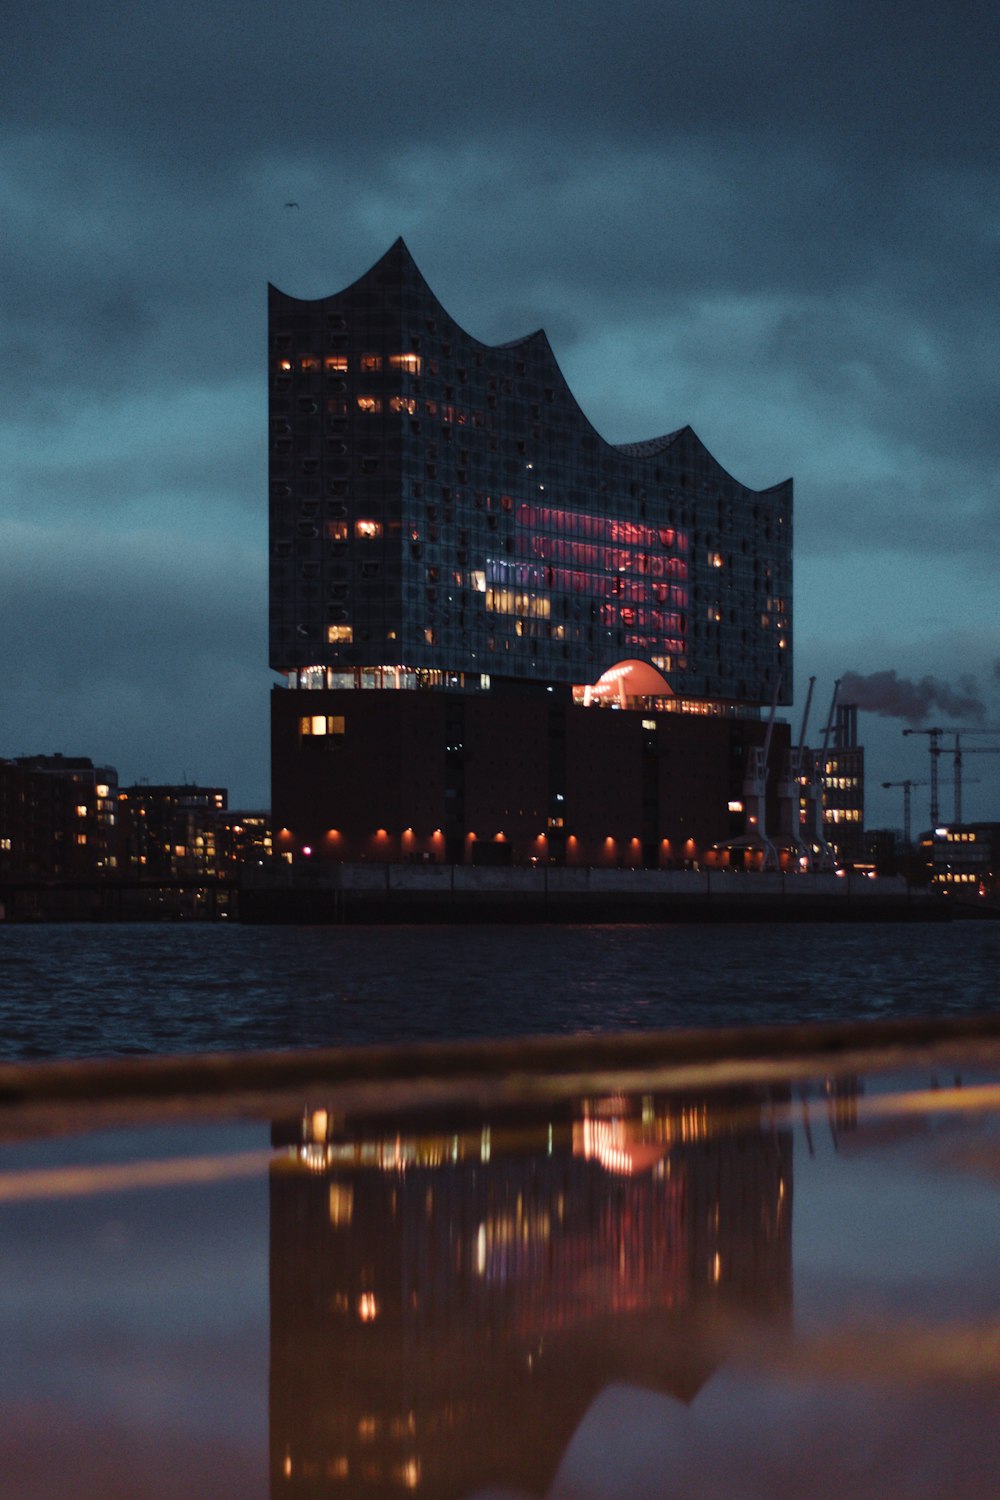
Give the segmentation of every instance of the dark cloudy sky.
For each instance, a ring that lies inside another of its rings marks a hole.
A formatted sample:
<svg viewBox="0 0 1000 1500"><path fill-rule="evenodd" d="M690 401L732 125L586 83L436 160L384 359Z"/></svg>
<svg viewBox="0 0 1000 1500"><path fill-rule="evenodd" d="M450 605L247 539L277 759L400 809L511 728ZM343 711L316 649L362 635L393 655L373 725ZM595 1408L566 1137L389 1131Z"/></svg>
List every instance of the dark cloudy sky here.
<svg viewBox="0 0 1000 1500"><path fill-rule="evenodd" d="M234 803L267 805L265 283L303 297L326 295L356 278L402 233L444 306L477 337L500 342L544 325L583 408L610 441L636 440L689 423L734 475L755 487L796 478L796 724L810 673L824 714L835 675L895 673L905 686L883 698L884 678L861 690L897 712L924 704L924 723L1000 722L997 449L996 6L985 1L810 0L484 3L219 0L146 0L142 5L36 0L5 15L2 162L3 449L0 525L1 754L61 750L116 764L123 777L227 783ZM861 717L870 759L870 823L901 822L900 794L878 791L878 781L927 774L926 740L900 736L905 718ZM968 761L967 815L1000 817L1000 755Z"/></svg>

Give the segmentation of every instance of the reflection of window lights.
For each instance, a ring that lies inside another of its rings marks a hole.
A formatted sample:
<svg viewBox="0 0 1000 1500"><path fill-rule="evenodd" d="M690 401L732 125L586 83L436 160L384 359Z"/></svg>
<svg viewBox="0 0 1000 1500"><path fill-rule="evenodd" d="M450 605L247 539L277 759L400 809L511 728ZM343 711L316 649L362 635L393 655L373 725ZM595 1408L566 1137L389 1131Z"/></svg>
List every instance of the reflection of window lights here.
<svg viewBox="0 0 1000 1500"><path fill-rule="evenodd" d="M421 357L413 353L404 353L389 356L389 364L391 368L416 375L421 374Z"/></svg>
<svg viewBox="0 0 1000 1500"><path fill-rule="evenodd" d="M339 624L327 626L327 643L332 644L349 644L353 642L353 627L349 625Z"/></svg>
<svg viewBox="0 0 1000 1500"><path fill-rule="evenodd" d="M375 539L382 536L382 523L373 519L357 519L355 526L355 533L357 537L364 539Z"/></svg>

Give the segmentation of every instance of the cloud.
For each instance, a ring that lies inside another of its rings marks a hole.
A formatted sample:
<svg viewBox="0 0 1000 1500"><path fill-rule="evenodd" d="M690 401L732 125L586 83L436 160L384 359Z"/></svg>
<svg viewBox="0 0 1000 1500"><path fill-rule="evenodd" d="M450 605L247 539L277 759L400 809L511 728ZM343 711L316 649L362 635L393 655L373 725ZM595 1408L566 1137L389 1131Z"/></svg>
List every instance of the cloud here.
<svg viewBox="0 0 1000 1500"><path fill-rule="evenodd" d="M996 99L982 7L958 7L944 31L930 3L712 5L631 0L623 10L518 0L497 10L451 0L350 11L315 0L279 12L269 0L247 0L237 15L211 0L149 0L141 28L107 0L81 10L41 0L10 14L3 69L7 150L1 169L3 332L0 520L41 527L46 540L32 551L21 532L0 567L19 581L7 604L7 720L23 749L36 733L72 752L97 723L92 673L109 701L156 676L173 685L173 723L144 688L139 696L160 734L157 759L187 761L204 700L191 698L189 663L214 659L212 714L239 718L268 680L263 636L265 283L304 297L325 295L355 280L402 232L443 304L477 337L498 343L543 325L584 411L611 441L639 439L689 423L735 477L758 487L795 475L798 576L823 582L795 590L798 640L841 641L849 616L892 615L891 661L926 635L928 598L965 597L981 615L1000 538L995 491L995 419L1000 383L987 317L995 253L991 198ZM49 628L71 596L94 653L65 672ZM91 526L120 570L88 592L76 571ZM64 680L58 722L43 714L39 681ZM204 577L206 557L225 575L227 548L236 548L233 587ZM156 601L157 636L141 627L144 597ZM849 657L861 674L880 665L871 654Z"/></svg>

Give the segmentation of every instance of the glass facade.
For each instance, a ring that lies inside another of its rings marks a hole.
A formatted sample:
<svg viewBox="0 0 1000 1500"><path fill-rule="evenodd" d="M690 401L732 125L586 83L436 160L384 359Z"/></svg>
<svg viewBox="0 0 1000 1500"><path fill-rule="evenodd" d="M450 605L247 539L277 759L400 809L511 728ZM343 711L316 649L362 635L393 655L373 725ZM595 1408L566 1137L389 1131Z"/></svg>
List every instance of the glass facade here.
<svg viewBox="0 0 1000 1500"><path fill-rule="evenodd" d="M432 686L482 692L497 678L568 684L592 683L622 658L652 662L679 698L754 704L791 701L791 481L757 492L728 476L689 427L648 442L614 446L602 440L578 407L543 332L498 348L479 343L448 317L400 240L365 276L337 295L306 302L270 288L270 662L296 686Z"/></svg>

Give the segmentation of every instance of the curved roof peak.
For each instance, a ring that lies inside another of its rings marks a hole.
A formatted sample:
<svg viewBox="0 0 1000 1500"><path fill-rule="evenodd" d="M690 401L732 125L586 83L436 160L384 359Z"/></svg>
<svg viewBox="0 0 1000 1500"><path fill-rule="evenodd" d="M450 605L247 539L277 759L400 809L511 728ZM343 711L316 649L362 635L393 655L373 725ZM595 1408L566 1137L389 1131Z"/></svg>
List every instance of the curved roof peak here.
<svg viewBox="0 0 1000 1500"><path fill-rule="evenodd" d="M598 430L584 411L561 369L558 358L544 329L540 328L516 338L494 344L487 344L469 333L447 310L423 274L404 238L398 235L379 258L353 282L331 297L346 297L369 281L385 279L409 285L411 291L418 287L422 289L445 317L467 338L484 350L513 351L535 344L543 349L551 368L551 381L558 381L574 405L582 420L605 448L624 457L639 460L653 460L677 444L690 445L704 453L723 474L732 479L689 424L652 438L633 442L611 443ZM757 492L762 494L788 485L791 481L785 480ZM312 299L287 298L290 301L330 301L331 296ZM271 291L277 298L286 298L287 294L272 286Z"/></svg>
<svg viewBox="0 0 1000 1500"><path fill-rule="evenodd" d="M658 437L634 442L619 443L613 445L617 451L631 457L651 457L664 451L683 435L688 434L697 439L697 436L689 424Z"/></svg>

